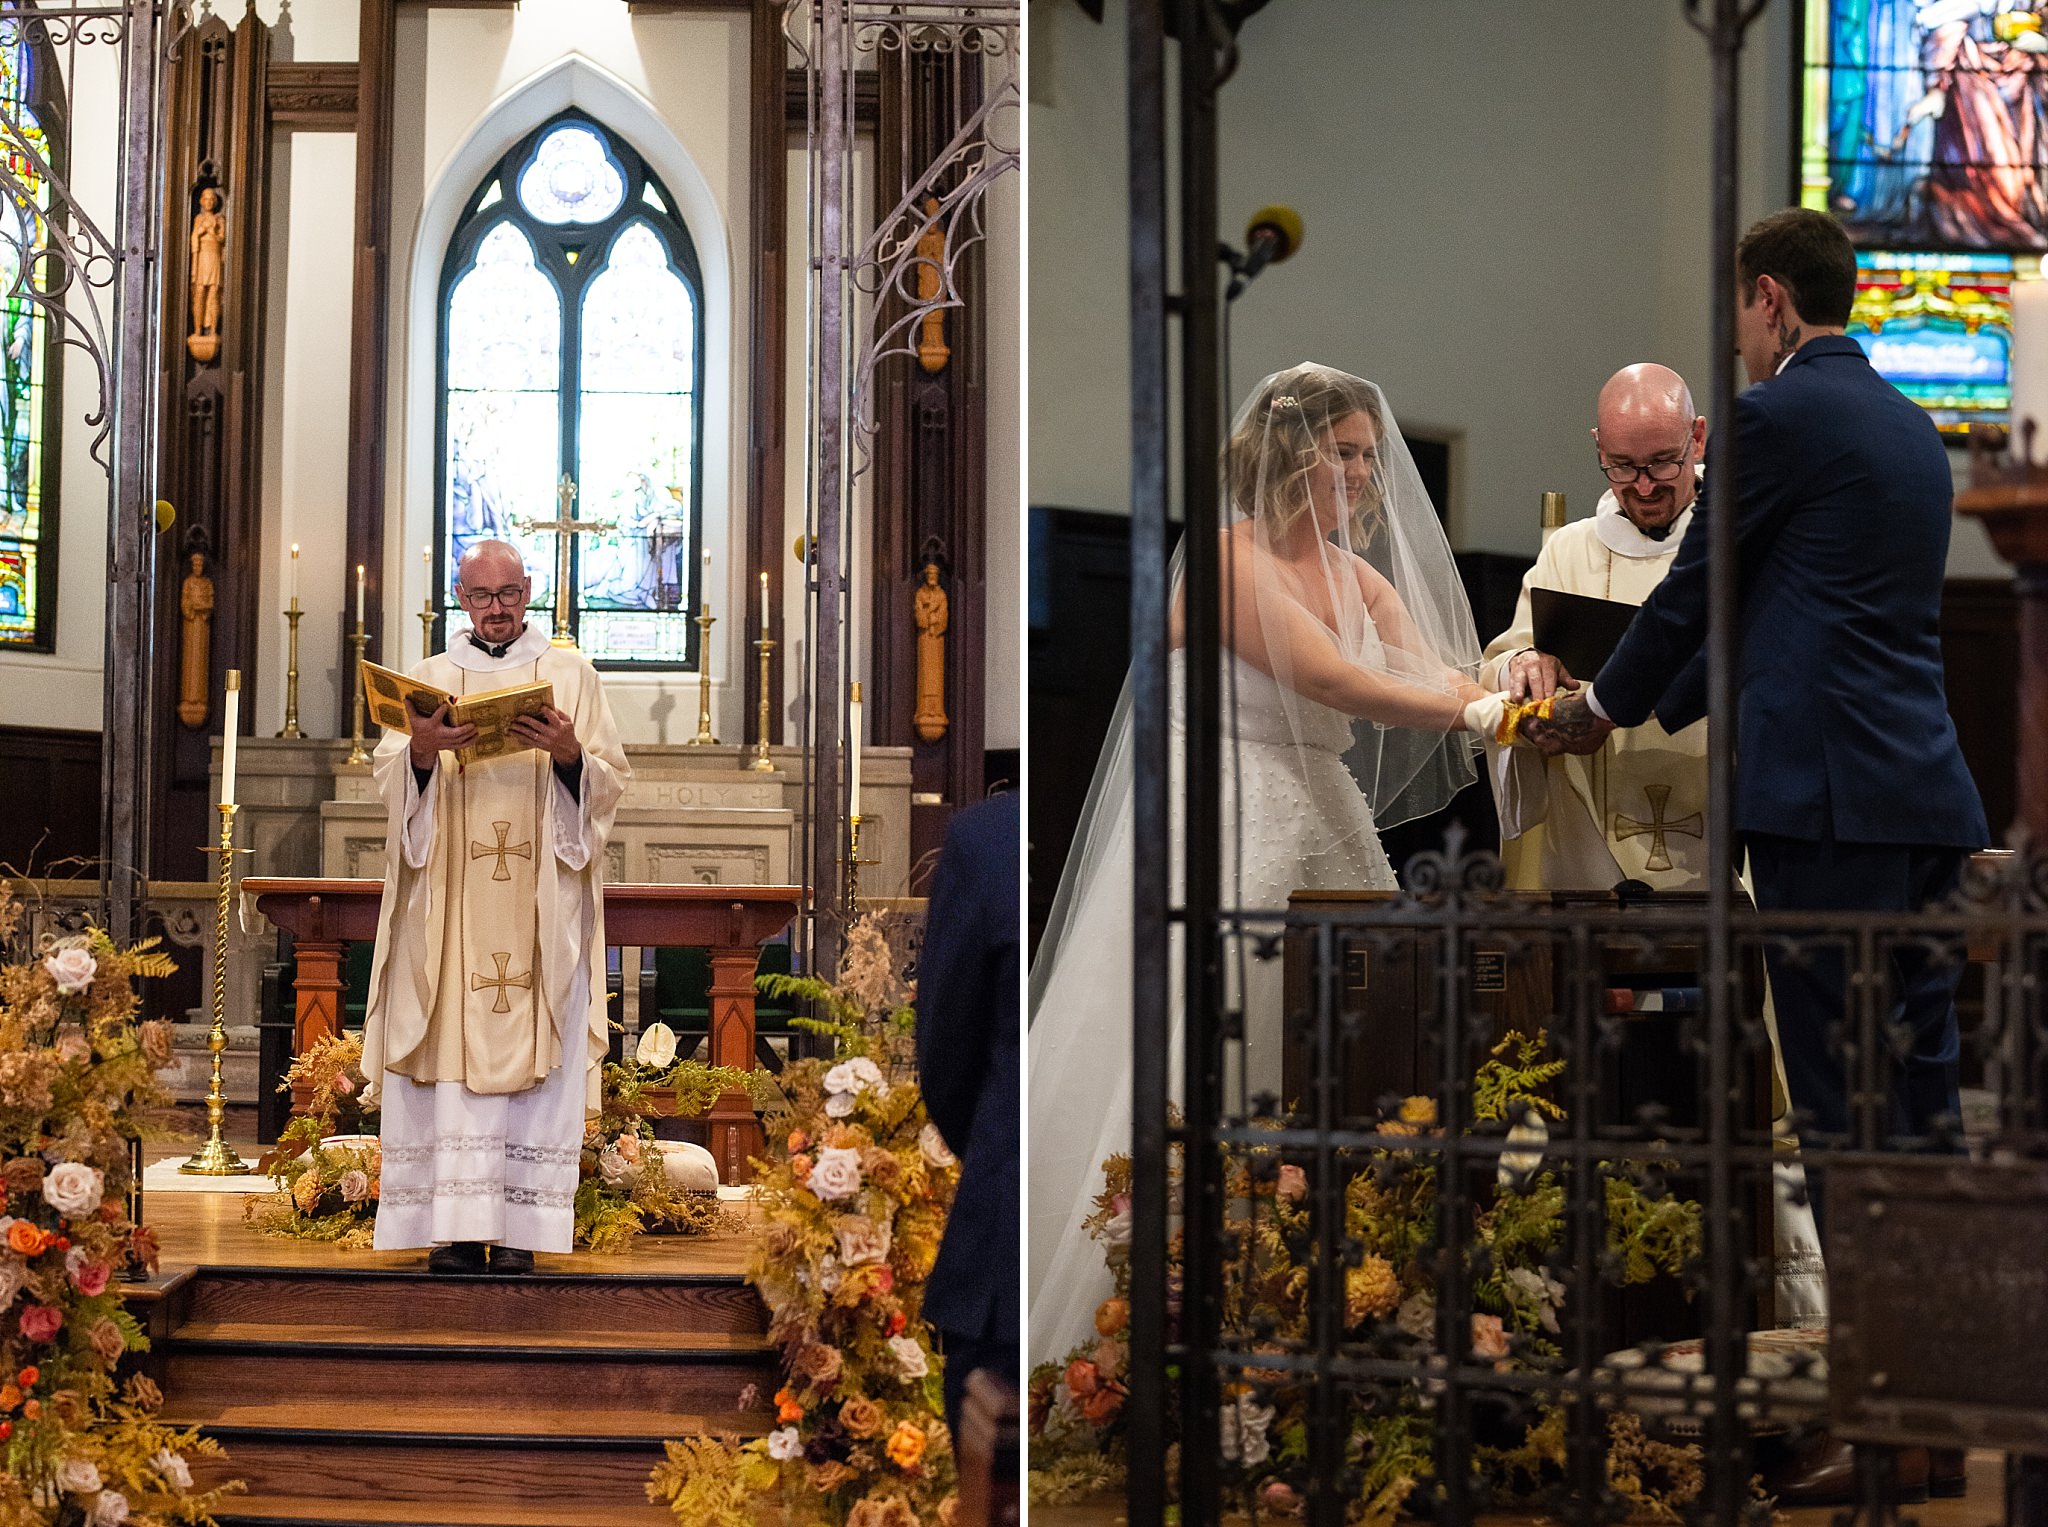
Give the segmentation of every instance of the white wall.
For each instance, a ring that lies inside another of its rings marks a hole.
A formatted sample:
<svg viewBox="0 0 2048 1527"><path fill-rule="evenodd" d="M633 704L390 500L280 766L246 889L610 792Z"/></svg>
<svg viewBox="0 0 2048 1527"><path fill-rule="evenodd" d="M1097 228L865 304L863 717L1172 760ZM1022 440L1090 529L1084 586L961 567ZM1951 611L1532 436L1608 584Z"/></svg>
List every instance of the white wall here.
<svg viewBox="0 0 2048 1527"><path fill-rule="evenodd" d="M1021 265L1020 184L1012 174L990 188L985 209L988 234L985 290L988 305L986 389L987 449L986 472L986 611L985 692L987 699L985 746L991 750L1021 747L1022 603L1023 578L1016 575L1023 555L1021 452L1022 441L1021 328L1017 299ZM1001 132L1014 142L1017 115L1012 113Z"/></svg>

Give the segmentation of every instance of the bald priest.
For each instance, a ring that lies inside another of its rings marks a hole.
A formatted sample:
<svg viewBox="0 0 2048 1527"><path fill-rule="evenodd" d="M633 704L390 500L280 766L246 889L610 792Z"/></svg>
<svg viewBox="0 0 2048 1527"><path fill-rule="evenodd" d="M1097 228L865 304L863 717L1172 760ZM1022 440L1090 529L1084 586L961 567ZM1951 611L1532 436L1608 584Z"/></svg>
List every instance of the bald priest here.
<svg viewBox="0 0 2048 1527"><path fill-rule="evenodd" d="M569 1252L584 1118L597 1110L599 1068L606 1049L602 853L630 772L597 674L587 659L526 618L532 585L517 549L499 540L471 544L458 565L456 593L472 624L412 675L458 696L547 681L554 705L512 724L523 749L461 765L454 752L476 740L475 727L454 725L448 708L382 738L373 771L389 815L385 881L371 977L363 1061L367 1099L381 1106L382 1180L374 1243L379 1249L433 1246L427 1265L436 1272L530 1272L535 1251Z"/></svg>

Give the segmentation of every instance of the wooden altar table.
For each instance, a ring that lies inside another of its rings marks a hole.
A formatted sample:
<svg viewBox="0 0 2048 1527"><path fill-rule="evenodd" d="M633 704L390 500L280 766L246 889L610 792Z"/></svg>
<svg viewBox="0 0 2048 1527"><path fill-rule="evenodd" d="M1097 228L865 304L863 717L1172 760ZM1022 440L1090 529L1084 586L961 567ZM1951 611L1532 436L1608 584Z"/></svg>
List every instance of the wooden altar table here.
<svg viewBox="0 0 2048 1527"><path fill-rule="evenodd" d="M798 912L804 893L796 886L620 884L603 888L607 945L706 948L711 952L710 1057L713 1064L751 1070L754 1064L754 979L761 944L787 928ZM375 937L382 880L251 878L242 881L242 891L273 925L293 935L296 958L293 1052L296 1056L323 1037L339 1033L343 945ZM762 1134L748 1097L737 1089L727 1089L708 1115L712 1150L724 1181L735 1184L746 1179L748 1159L763 1148ZM295 1091L293 1111L303 1112L307 1097Z"/></svg>

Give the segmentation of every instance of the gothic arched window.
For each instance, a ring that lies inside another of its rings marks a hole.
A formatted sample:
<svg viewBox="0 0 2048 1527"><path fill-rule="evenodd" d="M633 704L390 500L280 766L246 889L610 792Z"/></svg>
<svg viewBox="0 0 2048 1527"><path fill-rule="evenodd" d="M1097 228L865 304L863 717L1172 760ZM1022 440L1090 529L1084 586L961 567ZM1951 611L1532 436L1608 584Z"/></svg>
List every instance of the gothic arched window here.
<svg viewBox="0 0 2048 1527"><path fill-rule="evenodd" d="M0 20L0 650L54 650L58 390L47 308L29 293L62 290L67 279L56 266L50 234L51 176L62 172L61 98L53 54L45 42L25 36L19 19Z"/></svg>
<svg viewBox="0 0 2048 1527"><path fill-rule="evenodd" d="M498 536L524 548L533 580L533 606L555 614L561 536L523 527L566 517L615 527L570 535L567 633L601 667L675 668L697 664L701 504L702 287L695 251L667 190L633 150L593 119L571 110L526 136L481 179L452 237L442 277L438 427L438 586L444 617L451 611L454 562L471 541Z"/></svg>

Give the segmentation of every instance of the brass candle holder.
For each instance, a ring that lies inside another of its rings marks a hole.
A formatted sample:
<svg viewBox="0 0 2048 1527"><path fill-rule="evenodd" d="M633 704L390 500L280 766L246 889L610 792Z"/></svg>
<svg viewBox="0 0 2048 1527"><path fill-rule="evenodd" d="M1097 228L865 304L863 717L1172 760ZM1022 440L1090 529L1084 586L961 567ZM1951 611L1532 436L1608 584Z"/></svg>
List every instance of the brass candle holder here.
<svg viewBox="0 0 2048 1527"><path fill-rule="evenodd" d="M299 625L304 613L295 593L284 613L289 625L287 683L283 726L276 736L281 739L299 739L303 737L298 714L300 674L299 663Z"/></svg>
<svg viewBox="0 0 2048 1527"><path fill-rule="evenodd" d="M770 755L770 731L772 722L770 700L771 655L776 645L772 638L767 637L764 629L764 636L755 643L759 656L758 735L755 756L745 767L749 772L773 772L776 767Z"/></svg>
<svg viewBox="0 0 2048 1527"><path fill-rule="evenodd" d="M227 1045L225 1030L225 1005L229 918L232 899L235 805L222 803L215 808L221 813L220 841L216 849L205 850L219 854L215 941L215 956L211 1000L211 1021L208 1043L212 1061L207 1103L209 1130L205 1145L177 1169L184 1174L219 1176L243 1175L250 1170L223 1138L223 1124L226 1106L223 1087L223 1058Z"/></svg>
<svg viewBox="0 0 2048 1527"><path fill-rule="evenodd" d="M423 604L423 608L419 615L422 626L422 660L433 656L432 642L433 627L436 616L432 600L428 599Z"/></svg>
<svg viewBox="0 0 2048 1527"><path fill-rule="evenodd" d="M860 832L863 818L856 814L849 817L849 833L848 856L843 862L846 871L845 882L845 910L849 922L859 915L859 872L862 866L873 866L881 861L874 859L863 859L860 855Z"/></svg>
<svg viewBox="0 0 2048 1527"><path fill-rule="evenodd" d="M355 649L353 719L350 751L344 762L355 764L367 762L370 758L364 746L365 704L362 664L366 656L368 637L363 623L359 620L355 632L349 639Z"/></svg>
<svg viewBox="0 0 2048 1527"><path fill-rule="evenodd" d="M707 602L696 621L700 629L699 661L700 677L700 703L698 731L688 744L694 746L715 746L719 743L711 728L711 681L709 671L709 639L711 627L716 622Z"/></svg>

